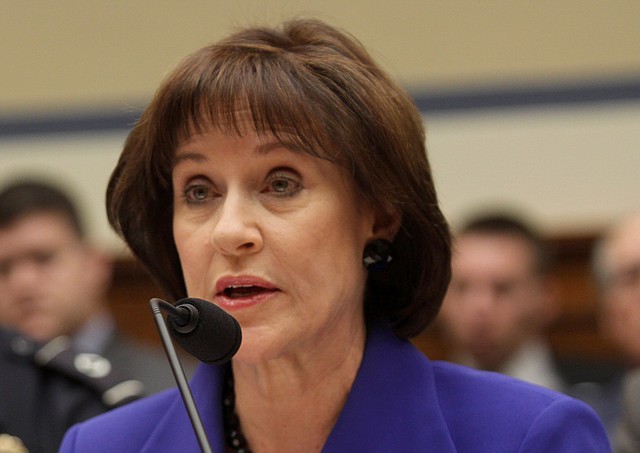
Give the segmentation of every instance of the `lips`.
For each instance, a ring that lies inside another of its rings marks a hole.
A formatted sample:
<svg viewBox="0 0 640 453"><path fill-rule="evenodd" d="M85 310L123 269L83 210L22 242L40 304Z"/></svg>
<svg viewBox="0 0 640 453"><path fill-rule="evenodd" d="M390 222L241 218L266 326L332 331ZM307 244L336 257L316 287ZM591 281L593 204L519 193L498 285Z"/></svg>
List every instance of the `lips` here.
<svg viewBox="0 0 640 453"><path fill-rule="evenodd" d="M273 290L259 286L250 285L246 285L238 286L232 285L224 289L222 293L223 295L232 299L254 296L264 292L274 291Z"/></svg>
<svg viewBox="0 0 640 453"><path fill-rule="evenodd" d="M264 301L279 290L274 284L262 278L251 276L226 276L220 278L216 283L216 290L215 301L221 306L225 308L239 308L257 304Z"/></svg>

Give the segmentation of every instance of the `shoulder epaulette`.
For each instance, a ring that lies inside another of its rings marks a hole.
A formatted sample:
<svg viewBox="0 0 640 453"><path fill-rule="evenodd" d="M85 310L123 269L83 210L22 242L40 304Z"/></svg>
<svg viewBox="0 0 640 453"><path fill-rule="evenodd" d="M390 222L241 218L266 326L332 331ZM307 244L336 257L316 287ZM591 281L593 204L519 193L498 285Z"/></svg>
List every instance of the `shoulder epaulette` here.
<svg viewBox="0 0 640 453"><path fill-rule="evenodd" d="M12 349L15 354L31 359L37 366L58 373L78 382L96 391L101 397L103 403L110 408L116 407L144 396L144 387L140 381L125 377L121 370L115 370L108 359L98 354L75 351L68 336L60 336L44 344L36 342L23 336L15 336L12 340Z"/></svg>

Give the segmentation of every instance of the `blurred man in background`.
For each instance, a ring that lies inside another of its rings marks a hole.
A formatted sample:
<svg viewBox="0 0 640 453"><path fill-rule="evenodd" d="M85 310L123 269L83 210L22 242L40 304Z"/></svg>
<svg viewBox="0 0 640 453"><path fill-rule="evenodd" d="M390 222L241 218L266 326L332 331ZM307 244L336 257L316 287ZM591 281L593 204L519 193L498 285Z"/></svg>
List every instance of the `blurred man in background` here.
<svg viewBox="0 0 640 453"><path fill-rule="evenodd" d="M53 185L37 181L22 181L5 187L0 193L0 321L13 327L32 339L45 342L64 336L76 351L103 355L115 366L124 369L144 384L147 394L175 385L164 355L152 348L140 345L118 331L108 305L107 293L111 280L112 264L108 256L88 242L78 210L68 195Z"/></svg>
<svg viewBox="0 0 640 453"><path fill-rule="evenodd" d="M559 311L553 282L550 273L550 255L547 245L537 233L521 219L505 214L490 214L474 218L465 224L455 237L452 267L452 279L439 318L452 353L449 359L475 368L499 372L559 391L565 391L565 384L558 370L550 347L545 338L545 330L556 318Z"/></svg>
<svg viewBox="0 0 640 453"><path fill-rule="evenodd" d="M112 369L105 373L105 367L99 363L103 359L96 355L90 356L94 367L83 366L83 355L69 347L59 348L57 342L41 343L12 330L0 326L0 453L28 451L32 453L56 453L64 433L72 425L141 397L141 384L116 370Z"/></svg>
<svg viewBox="0 0 640 453"><path fill-rule="evenodd" d="M56 452L66 430L73 424L174 384L163 356L151 349L142 347L121 335L117 330L107 304L106 295L111 279L111 261L87 242L78 212L69 197L55 186L39 181L21 181L6 186L0 193L0 325L0 421L0 444L9 451L19 451L20 444L34 452Z"/></svg>
<svg viewBox="0 0 640 453"><path fill-rule="evenodd" d="M173 386L175 382L165 356L154 348L144 346L126 337L118 330L108 305L107 293L111 280L112 263L106 255L89 244L78 211L68 195L54 185L34 180L12 183L0 191L0 323L10 328L1 330L0 361L2 368L0 382L0 434L22 436L22 441L37 451L55 451L67 425L135 398Z"/></svg>
<svg viewBox="0 0 640 453"><path fill-rule="evenodd" d="M604 337L617 347L621 351L627 362L629 367L640 367L640 212L622 220L611 228L596 245L593 257L593 266L600 293L600 327Z"/></svg>
<svg viewBox="0 0 640 453"><path fill-rule="evenodd" d="M606 401L612 413L617 415L616 410L622 405L622 416L614 436L614 444L617 452L640 452L640 211L622 220L611 228L596 245L593 257L593 266L600 293L600 326L603 336L621 351L629 371L622 384L618 386L619 394L612 394Z"/></svg>

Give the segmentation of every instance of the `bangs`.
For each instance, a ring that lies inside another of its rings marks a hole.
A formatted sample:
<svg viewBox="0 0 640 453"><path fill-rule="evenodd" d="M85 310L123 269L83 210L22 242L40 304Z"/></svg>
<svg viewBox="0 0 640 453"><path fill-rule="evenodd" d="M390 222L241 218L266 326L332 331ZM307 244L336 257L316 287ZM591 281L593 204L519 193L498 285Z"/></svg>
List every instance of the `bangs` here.
<svg viewBox="0 0 640 453"><path fill-rule="evenodd" d="M160 143L168 144L173 152L183 142L193 136L214 128L242 136L251 130L259 134L270 134L279 140L292 142L303 151L335 163L346 163L339 150L338 143L331 139L340 135L337 129L345 126L337 115L331 115L330 100L336 97L316 74L295 61L295 56L275 48L249 51L245 48L219 46L214 48L205 48L190 56L165 83L163 95L158 96L165 101L155 109L157 117L154 121Z"/></svg>

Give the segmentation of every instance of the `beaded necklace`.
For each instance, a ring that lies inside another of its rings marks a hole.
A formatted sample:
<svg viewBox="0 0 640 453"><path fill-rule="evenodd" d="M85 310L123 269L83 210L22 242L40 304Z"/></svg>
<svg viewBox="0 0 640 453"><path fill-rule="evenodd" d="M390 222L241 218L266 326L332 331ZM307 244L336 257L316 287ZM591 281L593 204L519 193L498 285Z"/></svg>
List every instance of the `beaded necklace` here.
<svg viewBox="0 0 640 453"><path fill-rule="evenodd" d="M227 446L235 453L252 453L245 438L241 430L240 421L235 409L235 393L233 375L229 369L225 381L223 395L223 417L224 429Z"/></svg>

